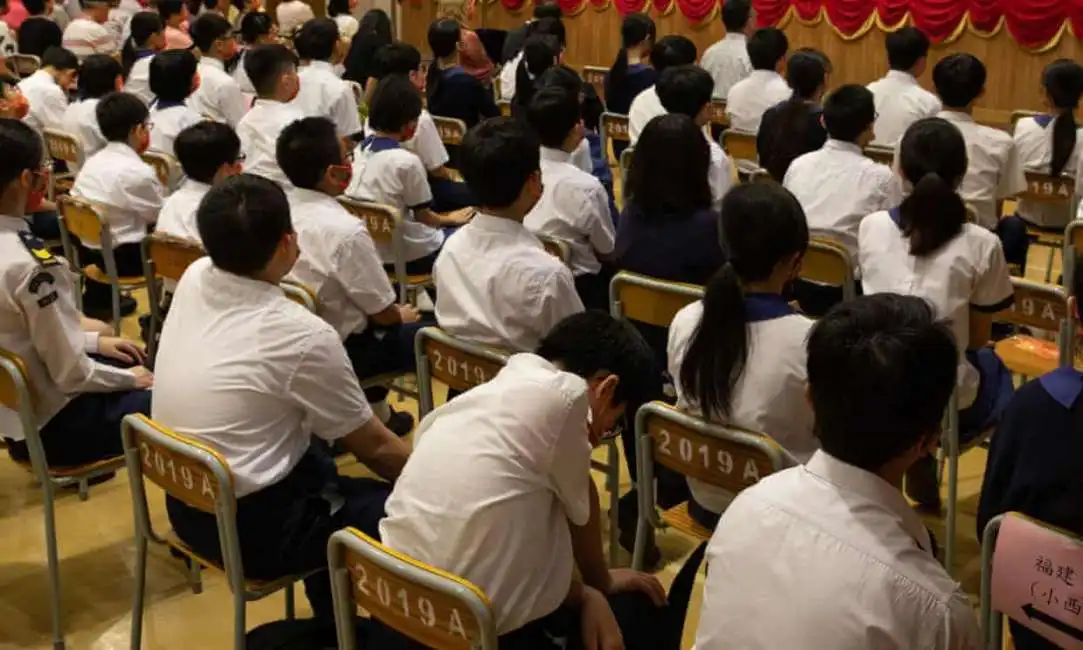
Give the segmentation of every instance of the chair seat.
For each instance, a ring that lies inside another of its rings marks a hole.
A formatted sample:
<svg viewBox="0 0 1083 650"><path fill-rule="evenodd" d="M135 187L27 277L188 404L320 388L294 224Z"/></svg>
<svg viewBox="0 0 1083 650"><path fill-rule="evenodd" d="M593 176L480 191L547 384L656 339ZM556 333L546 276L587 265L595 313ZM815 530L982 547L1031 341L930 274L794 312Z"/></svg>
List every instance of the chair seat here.
<svg viewBox="0 0 1083 650"><path fill-rule="evenodd" d="M107 273L96 265L90 265L83 268L83 274L88 278L94 281L104 284L111 284ZM145 278L142 276L131 276L127 277L118 277L118 284L123 287L135 287L145 285Z"/></svg>
<svg viewBox="0 0 1083 650"><path fill-rule="evenodd" d="M1063 231L1049 231L1031 226L1027 226L1027 235L1032 239L1035 244L1047 246L1059 247L1063 246L1064 240L1064 235Z"/></svg>
<svg viewBox="0 0 1083 650"><path fill-rule="evenodd" d="M286 587L293 583L303 579L310 573L291 575L272 580L259 580L245 578L244 583L244 589L255 598L261 598ZM175 531L171 530L164 535L164 540L167 545L189 558L203 567L212 569L224 573L224 569L220 564L210 561L197 553L189 547L176 535Z"/></svg>
<svg viewBox="0 0 1083 650"><path fill-rule="evenodd" d="M433 281L431 272L426 274L407 274L406 279L407 285L412 286L427 286L432 285ZM388 271L389 279L394 283L397 278L394 271Z"/></svg>
<svg viewBox="0 0 1083 650"><path fill-rule="evenodd" d="M124 464L124 456L116 456L87 464L69 467L59 467L49 468L49 474L51 478L58 479L77 479L103 469L120 469ZM20 467L29 472L33 472L33 468L30 462L12 459Z"/></svg>
<svg viewBox="0 0 1083 650"><path fill-rule="evenodd" d="M1055 343L1023 335L1016 335L995 343L995 353L1011 372L1029 377L1037 377L1045 374L1057 368L1059 361L1059 351Z"/></svg>
<svg viewBox="0 0 1083 650"><path fill-rule="evenodd" d="M704 541L711 539L712 532L693 520L690 515L688 509L688 502L683 503L663 512L661 516L662 520L669 526L681 532Z"/></svg>

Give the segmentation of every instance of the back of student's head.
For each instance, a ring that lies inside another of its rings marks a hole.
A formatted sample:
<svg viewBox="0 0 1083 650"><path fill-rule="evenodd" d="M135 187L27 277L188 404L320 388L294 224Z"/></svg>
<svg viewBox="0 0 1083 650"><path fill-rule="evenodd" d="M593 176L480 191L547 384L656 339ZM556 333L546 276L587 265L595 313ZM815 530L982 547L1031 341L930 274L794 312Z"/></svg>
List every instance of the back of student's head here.
<svg viewBox="0 0 1083 650"><path fill-rule="evenodd" d="M252 276L267 268L284 237L293 231L288 201L282 188L275 182L256 175L240 174L213 186L200 203L197 213L197 224L202 243L215 266L230 273L243 276Z"/></svg>
<svg viewBox="0 0 1083 650"><path fill-rule="evenodd" d="M750 283L766 281L779 274L789 274L788 279L794 279L809 241L809 232L804 212L796 198L780 185L772 183L739 184L726 194L721 207L720 236L728 261L708 282L703 302L703 315L681 365L679 380L685 393L693 396L708 419L730 416L734 390L747 364L749 337L744 288Z"/></svg>
<svg viewBox="0 0 1083 650"><path fill-rule="evenodd" d="M987 73L984 64L974 55L967 53L956 53L944 58L935 65L933 73L934 86L945 108L965 108L974 102L984 91Z"/></svg>
<svg viewBox="0 0 1083 650"><path fill-rule="evenodd" d="M757 30L748 40L746 48L752 67L756 70L765 70L774 71L778 70L779 62L783 60L788 50L788 39L782 31L773 27L765 27Z"/></svg>
<svg viewBox="0 0 1083 650"><path fill-rule="evenodd" d="M712 200L709 182L710 150L702 131L689 116L681 114L665 114L651 119L642 132L635 147L624 193L630 204L634 204L643 218L661 223L689 217L696 211L710 209Z"/></svg>
<svg viewBox="0 0 1083 650"><path fill-rule="evenodd" d="M422 59L420 51L414 46L404 42L396 42L380 47L375 53L373 65L374 77L379 80L386 76L394 74L403 75L408 75L413 72L420 70Z"/></svg>
<svg viewBox="0 0 1083 650"><path fill-rule="evenodd" d="M714 85L713 79L707 71L696 65L683 65L668 68L661 73L656 84L656 91L660 101L667 112L685 115L695 119L704 108L710 103Z"/></svg>
<svg viewBox="0 0 1083 650"><path fill-rule="evenodd" d="M5 192L10 184L17 179L26 171L36 172L42 165L43 148L41 139L33 129L20 120L5 118L0 118L0 148L4 153L0 158L0 195Z"/></svg>
<svg viewBox="0 0 1083 650"><path fill-rule="evenodd" d="M159 102L183 102L194 90L194 81L197 71L198 61L192 52L188 50L167 50L154 56L149 67L149 85L151 92L155 94Z"/></svg>
<svg viewBox="0 0 1083 650"><path fill-rule="evenodd" d="M371 129L386 133L397 133L403 130L409 123L414 122L419 118L422 108L421 94L409 79L400 75L391 75L379 81L371 97L368 119Z"/></svg>
<svg viewBox="0 0 1083 650"><path fill-rule="evenodd" d="M752 14L752 4L750 0L724 0L721 10L721 17L726 33L739 33L744 32L747 27Z"/></svg>
<svg viewBox="0 0 1083 650"><path fill-rule="evenodd" d="M1054 175L1059 175L1064 171L1075 148L1077 136L1077 126L1074 114L1083 93L1083 66L1071 59L1059 59L1049 64L1043 71L1042 82L1048 104L1056 115L1053 126L1052 150L1050 172Z"/></svg>
<svg viewBox="0 0 1083 650"><path fill-rule="evenodd" d="M560 52L560 44L556 37L551 35L532 35L525 40L523 51L523 56L516 70L516 93L513 99L518 108L528 106L536 88L534 81L547 70L556 65Z"/></svg>
<svg viewBox="0 0 1083 650"><path fill-rule="evenodd" d="M558 20L562 19L563 13L558 2L547 1L536 4L533 10L533 16L536 21L541 19L550 18L554 18Z"/></svg>
<svg viewBox="0 0 1083 650"><path fill-rule="evenodd" d="M157 9L163 23L168 23L174 17L185 12L186 6L183 0L157 0Z"/></svg>
<svg viewBox="0 0 1083 650"><path fill-rule="evenodd" d="M302 25L294 37L294 43L298 56L303 60L328 61L332 58L339 39L338 25L332 18L313 18Z"/></svg>
<svg viewBox="0 0 1083 650"><path fill-rule="evenodd" d="M95 108L95 113L100 131L105 139L110 142L127 142L133 130L139 126L145 124L150 116L146 105L137 96L123 92L113 92L102 98Z"/></svg>
<svg viewBox="0 0 1083 650"><path fill-rule="evenodd" d="M846 84L833 91L824 103L823 116L824 125L831 138L848 142L857 142L862 135L870 130L876 118L876 113L873 94L864 85Z"/></svg>
<svg viewBox="0 0 1083 650"><path fill-rule="evenodd" d="M526 111L527 122L537 135L542 146L552 148L560 149L570 133L577 128L582 116L578 95L558 86L548 86L535 93Z"/></svg>
<svg viewBox="0 0 1083 650"><path fill-rule="evenodd" d="M127 78L136 60L138 51L151 49L151 40L154 36L162 33L164 28L162 20L158 13L150 11L142 11L135 14L129 22L129 37L124 41L121 53L121 61L125 78Z"/></svg>
<svg viewBox="0 0 1083 650"><path fill-rule="evenodd" d="M343 164L342 143L336 132L334 123L324 117L309 117L294 122L285 128L278 138L276 146L276 157L280 167L293 185L299 188L312 190L317 188L329 167Z"/></svg>
<svg viewBox="0 0 1083 650"><path fill-rule="evenodd" d="M770 124L770 155L764 157L763 166L781 183L793 160L807 152L808 132L817 126L810 120L808 103L818 98L825 84L826 74L822 58L811 53L798 53L792 55L787 62L787 80L793 90L792 95L779 107L777 116Z"/></svg>
<svg viewBox="0 0 1083 650"><path fill-rule="evenodd" d="M848 301L836 306L814 325L807 344L807 366L809 390L815 417L815 431L823 451L843 462L875 473L891 461L913 451L915 459L923 454L921 448L938 438L943 414L956 383L958 356L950 325L936 319L932 306L921 298L894 294L878 294Z"/></svg>
<svg viewBox="0 0 1083 650"><path fill-rule="evenodd" d="M187 127L178 134L174 143L174 151L186 177L201 183L210 184L214 181L217 173L222 166L239 162L241 143L233 128L226 124L210 121L203 121Z"/></svg>
<svg viewBox="0 0 1083 650"><path fill-rule="evenodd" d="M79 61L75 54L69 50L62 47L50 46L44 52L41 59L42 67L52 68L58 71L78 70L79 66Z"/></svg>
<svg viewBox="0 0 1083 650"><path fill-rule="evenodd" d="M681 65L687 65L695 63L697 58L697 50L695 44L685 36L670 34L659 39L654 45L651 51L650 58L653 68L659 73L663 72L666 68Z"/></svg>
<svg viewBox="0 0 1083 650"><path fill-rule="evenodd" d="M892 70L911 72L919 62L926 58L930 45L928 37L920 30L914 27L908 26L893 32L888 33L886 37L886 46L889 65Z"/></svg>
<svg viewBox="0 0 1083 650"><path fill-rule="evenodd" d="M23 0L23 5L30 16L39 16L44 15L46 10L47 0Z"/></svg>
<svg viewBox="0 0 1083 650"><path fill-rule="evenodd" d="M190 28L190 35L195 45L202 53L206 54L210 52L215 42L221 39L228 38L232 35L233 29L229 21L221 15L214 13L204 13L193 22Z"/></svg>
<svg viewBox="0 0 1083 650"><path fill-rule="evenodd" d="M244 69L259 97L270 97L274 95L282 76L296 69L296 60L292 52L282 44L266 44L252 47L246 53L244 60Z"/></svg>
<svg viewBox="0 0 1083 650"><path fill-rule="evenodd" d="M538 35L547 35L557 37L561 51L566 45L566 28L561 18L551 17L536 20L527 26L526 37Z"/></svg>
<svg viewBox="0 0 1083 650"><path fill-rule="evenodd" d="M828 76L833 73L833 66L828 56L821 50L808 46L804 46L793 51L794 55L801 53L813 56L820 60L824 68L825 72Z"/></svg>
<svg viewBox="0 0 1083 650"><path fill-rule="evenodd" d="M813 100L825 85L827 72L823 58L812 53L806 52L796 52L787 60L786 73L787 82L793 90L793 98L803 100Z"/></svg>
<svg viewBox="0 0 1083 650"><path fill-rule="evenodd" d="M610 69L607 81L607 94L614 95L608 88L620 87L627 75L629 62L628 55L628 50L638 46L652 45L656 37L656 27L654 21L644 13L631 13L623 18L620 32L621 38L621 46Z"/></svg>
<svg viewBox="0 0 1083 650"><path fill-rule="evenodd" d="M255 45L263 37L271 34L274 27L273 19L269 14L258 12L251 12L244 15L241 21L240 32L243 41L249 45Z"/></svg>
<svg viewBox="0 0 1083 650"><path fill-rule="evenodd" d="M965 142L958 128L949 122L939 118L926 118L916 122L907 129L901 141L897 160L902 176L914 188L899 206L899 225L909 239L911 254L920 257L930 254L954 238L962 229L967 217L967 210L964 202L955 191L966 173L968 162Z"/></svg>
<svg viewBox="0 0 1083 650"><path fill-rule="evenodd" d="M483 121L468 131L460 146L459 169L465 181L481 206L489 208L507 208L517 200L531 177L540 174L540 144L536 136L522 120L509 117L499 117Z"/></svg>
<svg viewBox="0 0 1083 650"><path fill-rule="evenodd" d="M461 29L458 22L451 19L445 18L434 21L428 29L427 40L430 49L435 59L445 59L451 57L457 51L461 33ZM430 102L438 95L441 89L441 71L437 61L433 60L429 66L426 81L426 96Z"/></svg>
<svg viewBox="0 0 1083 650"><path fill-rule="evenodd" d="M117 79L122 76L122 66L113 56L102 54L95 54L87 57L82 64L78 81L78 95L82 99L100 98L111 92L117 90Z"/></svg>

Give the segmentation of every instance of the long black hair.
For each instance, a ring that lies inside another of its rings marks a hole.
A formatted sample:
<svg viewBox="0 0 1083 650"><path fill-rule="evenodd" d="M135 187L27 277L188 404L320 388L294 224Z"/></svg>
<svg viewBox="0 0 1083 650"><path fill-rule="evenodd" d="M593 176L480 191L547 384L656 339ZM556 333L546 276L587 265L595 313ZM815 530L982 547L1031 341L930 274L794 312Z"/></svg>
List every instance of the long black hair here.
<svg viewBox="0 0 1083 650"><path fill-rule="evenodd" d="M448 58L456 52L461 36L461 28L458 22L449 18L436 20L430 25L427 36L427 40L434 59L429 66L426 77L426 97L429 103L433 103L433 98L438 95L441 84L442 73L438 64L440 59Z"/></svg>
<svg viewBox="0 0 1083 650"><path fill-rule="evenodd" d="M960 233L967 218L967 207L955 190L966 174L968 162L965 142L958 128L945 120L938 118L925 118L916 122L907 129L901 141L898 160L903 177L914 187L899 207L899 226L909 240L911 256L923 257L937 250Z"/></svg>
<svg viewBox="0 0 1083 650"><path fill-rule="evenodd" d="M153 35L163 31L164 23L160 15L156 12L149 12L145 11L136 13L131 19L129 29L130 35L124 42L121 53L121 61L124 79L127 79L136 60L139 50L147 49L147 42Z"/></svg>
<svg viewBox="0 0 1083 650"><path fill-rule="evenodd" d="M374 76L372 72L375 54L381 47L391 44L393 40L390 18L386 12L381 9L373 9L366 12L359 23L358 30L353 39L344 63L345 71L342 78L364 85L369 77Z"/></svg>
<svg viewBox="0 0 1083 650"><path fill-rule="evenodd" d="M515 94L512 101L513 111L517 113L528 105L536 90L537 86L536 82L543 73L556 65L560 52L560 44L556 36L543 34L529 36L524 43L522 58L516 70L516 79Z"/></svg>
<svg viewBox="0 0 1083 650"><path fill-rule="evenodd" d="M810 126L808 103L813 100L825 84L827 72L824 57L810 52L796 52L787 61L786 79L793 92L790 98L783 103L772 132L766 135L770 144L767 152L761 152L764 166L775 180L781 182L794 159L807 152L808 133Z"/></svg>
<svg viewBox="0 0 1083 650"><path fill-rule="evenodd" d="M708 283L703 301L703 314L681 364L679 382L685 394L693 396L706 419L718 419L729 416L732 408L733 393L747 363L749 340L744 286L749 283L767 280L780 263L795 255L802 255L807 248L809 235L805 214L795 197L779 185L771 182L736 185L723 199L720 235L728 261Z"/></svg>
<svg viewBox="0 0 1083 650"><path fill-rule="evenodd" d="M621 47L611 67L607 78L605 91L607 97L615 96L611 89L619 86L627 76L628 68L628 49L646 43L653 45L656 34L656 27L654 21L644 13L631 13L624 18L621 27Z"/></svg>
<svg viewBox="0 0 1083 650"><path fill-rule="evenodd" d="M649 121L640 136L633 153L625 191L629 204L633 204L645 220L657 221L690 218L696 211L710 208L712 201L709 179L710 153L709 144L690 116L673 113L658 116Z"/></svg>
<svg viewBox="0 0 1083 650"><path fill-rule="evenodd" d="M1052 108L1057 111L1053 125L1050 173L1055 176L1060 175L1066 167L1075 148L1077 136L1077 125L1075 120L1074 111L1078 107L1083 90L1083 66L1071 59L1060 59L1048 65L1043 72L1042 84Z"/></svg>

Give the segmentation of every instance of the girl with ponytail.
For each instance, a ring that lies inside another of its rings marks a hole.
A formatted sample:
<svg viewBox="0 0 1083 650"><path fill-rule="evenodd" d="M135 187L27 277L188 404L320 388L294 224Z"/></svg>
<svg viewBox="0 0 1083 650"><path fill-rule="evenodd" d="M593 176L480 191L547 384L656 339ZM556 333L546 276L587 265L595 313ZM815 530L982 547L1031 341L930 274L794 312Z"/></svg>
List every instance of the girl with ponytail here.
<svg viewBox="0 0 1083 650"><path fill-rule="evenodd" d="M654 21L644 13L632 13L624 18L621 28L621 47L606 77L605 86L605 99L608 111L624 115L628 114L632 102L638 94L654 85L657 79L657 72L649 65L650 53L654 45L656 34L656 27Z"/></svg>
<svg viewBox="0 0 1083 650"><path fill-rule="evenodd" d="M429 65L426 80L427 109L434 115L462 120L469 129L485 118L498 116L500 112L495 103L492 92L459 64L462 31L458 21L444 17L432 23L428 31L427 40L434 59Z"/></svg>
<svg viewBox="0 0 1083 650"><path fill-rule="evenodd" d="M555 36L537 34L528 37L524 44L522 55L516 71L516 89L511 105L512 115L523 115L537 88L537 83L544 72L558 64L561 51L559 42Z"/></svg>
<svg viewBox="0 0 1083 650"><path fill-rule="evenodd" d="M135 95L149 105L154 96L149 87L149 66L152 56L165 47L164 23L157 12L139 12L133 16L130 22L130 35L124 42L121 53L121 61L125 82L124 91Z"/></svg>
<svg viewBox="0 0 1083 650"><path fill-rule="evenodd" d="M785 295L798 274L810 237L803 210L793 195L777 184L745 184L734 187L723 199L720 236L729 261L710 280L703 299L680 310L669 327L668 368L676 383L678 407L703 416L707 420L770 435L798 462L805 462L819 446L813 434L813 416L804 393L807 379L805 341L813 321L791 309ZM711 529L732 497L729 492L690 479L690 515L703 525ZM734 467L733 472L745 472L745 467Z"/></svg>

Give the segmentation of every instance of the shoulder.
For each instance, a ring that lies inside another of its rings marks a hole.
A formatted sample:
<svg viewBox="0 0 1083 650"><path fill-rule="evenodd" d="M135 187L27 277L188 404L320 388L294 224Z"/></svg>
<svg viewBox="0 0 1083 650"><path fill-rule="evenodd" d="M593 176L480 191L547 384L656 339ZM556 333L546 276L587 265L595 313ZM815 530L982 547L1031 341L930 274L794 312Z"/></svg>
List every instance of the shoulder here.
<svg viewBox="0 0 1083 650"><path fill-rule="evenodd" d="M975 261L984 261L1001 248L1000 239L995 233L973 223L964 223L962 232L956 239L964 244L969 253L975 257Z"/></svg>
<svg viewBox="0 0 1083 650"><path fill-rule="evenodd" d="M677 339L685 339L691 337L692 333L699 325L702 319L704 309L702 300L696 300L680 309L675 315L670 325L670 341Z"/></svg>
<svg viewBox="0 0 1083 650"><path fill-rule="evenodd" d="M976 132L980 135L982 143L991 148L999 150L1006 150L1015 145L1011 135L999 129L979 124Z"/></svg>
<svg viewBox="0 0 1083 650"><path fill-rule="evenodd" d="M868 215L862 219L859 225L859 238L867 236L875 236L879 234L889 227L898 230L888 211L879 211Z"/></svg>

